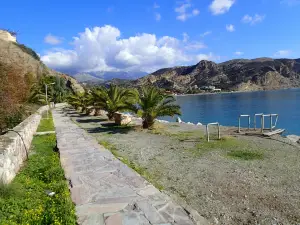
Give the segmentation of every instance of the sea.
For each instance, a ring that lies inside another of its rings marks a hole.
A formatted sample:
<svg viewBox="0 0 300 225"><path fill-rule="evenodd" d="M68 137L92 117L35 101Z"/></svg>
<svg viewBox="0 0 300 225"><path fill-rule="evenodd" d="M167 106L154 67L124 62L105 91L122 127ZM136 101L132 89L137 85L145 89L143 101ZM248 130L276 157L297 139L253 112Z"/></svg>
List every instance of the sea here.
<svg viewBox="0 0 300 225"><path fill-rule="evenodd" d="M218 122L224 126L238 126L238 119L241 114L251 115L251 127L253 127L253 122L254 114L262 113L267 114L279 114L279 118L275 128L286 129L285 135L293 134L300 135L300 89L283 89L285 90L267 91L245 92L219 93L215 94L190 95L180 96L175 96L177 104L181 106L182 115L180 119L185 122L190 122L195 124L199 123L206 124L212 122ZM242 118L241 124L243 128L248 126L247 118ZM177 116L173 117L165 117L164 120L172 121L176 121ZM270 123L268 117L266 120L265 127L269 126ZM273 125L275 125L275 116L273 119ZM258 127L260 127L260 122L258 122ZM260 120L257 116L258 121Z"/></svg>

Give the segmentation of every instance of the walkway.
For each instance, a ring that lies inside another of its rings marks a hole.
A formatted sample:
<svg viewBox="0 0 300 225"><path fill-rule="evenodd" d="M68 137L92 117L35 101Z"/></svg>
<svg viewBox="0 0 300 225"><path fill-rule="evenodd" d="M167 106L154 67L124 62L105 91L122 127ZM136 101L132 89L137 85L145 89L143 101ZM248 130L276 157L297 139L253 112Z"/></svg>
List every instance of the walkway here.
<svg viewBox="0 0 300 225"><path fill-rule="evenodd" d="M53 112L54 123L56 128L57 138L57 144L60 152L61 162L65 172L66 177L69 181L72 198L76 205L76 210L79 224L92 225L144 225L148 224L163 225L190 225L195 224L183 208L173 203L169 197L162 193L136 173L114 157L111 152L99 145L95 139L71 121L61 108L56 108ZM199 222L196 224L203 224Z"/></svg>

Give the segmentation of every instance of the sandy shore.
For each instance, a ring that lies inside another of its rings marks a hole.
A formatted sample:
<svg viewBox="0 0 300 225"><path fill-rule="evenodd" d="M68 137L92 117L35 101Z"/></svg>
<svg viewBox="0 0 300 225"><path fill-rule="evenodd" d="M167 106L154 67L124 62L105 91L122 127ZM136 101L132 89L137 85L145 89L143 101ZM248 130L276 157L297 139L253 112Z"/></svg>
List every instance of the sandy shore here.
<svg viewBox="0 0 300 225"><path fill-rule="evenodd" d="M221 127L221 132L223 137L221 141L214 140L208 144L205 139L204 126L170 123L158 124L157 128L151 131L146 131L137 126L117 127L102 117L93 117L73 114L72 119L88 132L94 135L100 143L106 146L118 157L137 170L151 182L180 202L185 202L214 224L300 224L300 180L299 176L300 166L299 160L300 152L299 145L294 144L285 138L278 136L274 140L251 136L245 136L235 133L236 128Z"/></svg>

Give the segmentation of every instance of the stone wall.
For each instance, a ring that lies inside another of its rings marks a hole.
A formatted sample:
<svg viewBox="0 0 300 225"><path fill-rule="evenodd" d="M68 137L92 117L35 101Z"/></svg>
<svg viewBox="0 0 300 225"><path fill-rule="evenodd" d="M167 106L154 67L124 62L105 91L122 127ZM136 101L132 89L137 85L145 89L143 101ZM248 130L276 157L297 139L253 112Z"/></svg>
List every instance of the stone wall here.
<svg viewBox="0 0 300 225"><path fill-rule="evenodd" d="M39 124L41 119L42 113L47 110L47 106L43 106L34 114L29 117L13 129L18 132L23 137L23 142L21 138L17 133L13 132L9 132L4 135L0 136L0 183L4 183L6 184L11 182L16 175L20 168L23 162L27 157L26 149L29 150L30 148L31 142Z"/></svg>
<svg viewBox="0 0 300 225"><path fill-rule="evenodd" d="M9 41L16 42L16 37L12 35L8 32L4 30L0 30L0 39L4 40L5 41Z"/></svg>

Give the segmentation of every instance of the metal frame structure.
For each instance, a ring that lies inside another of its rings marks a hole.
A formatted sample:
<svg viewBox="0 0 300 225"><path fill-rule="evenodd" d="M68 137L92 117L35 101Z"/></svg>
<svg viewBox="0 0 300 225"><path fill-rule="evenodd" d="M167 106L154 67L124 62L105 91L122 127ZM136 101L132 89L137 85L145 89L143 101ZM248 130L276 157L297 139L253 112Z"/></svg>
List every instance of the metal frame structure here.
<svg viewBox="0 0 300 225"><path fill-rule="evenodd" d="M270 129L270 131L274 131L273 130L276 126L278 121L279 115L277 114L267 114L259 113L254 115L254 130L256 130L257 120L256 121L257 116L259 116L261 120L261 133L263 133L266 128L265 127L265 117L269 117L270 119L270 128L268 128L266 129ZM241 130L241 118L244 117L248 117L248 130L250 130L250 125L251 121L250 119L250 115L240 115L239 118L239 122L238 131L240 134ZM276 118L274 125L273 124L273 117L277 117Z"/></svg>
<svg viewBox="0 0 300 225"><path fill-rule="evenodd" d="M251 120L250 115L240 115L239 118L239 124L238 131L240 134L241 126L241 118L244 117L248 117L248 130L250 130L250 126Z"/></svg>
<svg viewBox="0 0 300 225"><path fill-rule="evenodd" d="M254 130L256 130L256 117L259 116L261 117L261 126L263 126L262 121L262 116L265 114L261 113L257 113L259 114L255 114L254 117Z"/></svg>
<svg viewBox="0 0 300 225"><path fill-rule="evenodd" d="M210 134L209 131L209 125L216 125L218 128L218 140L222 139L221 138L220 131L220 124L217 122L213 123L209 123L206 125L206 129L207 141L208 143L210 141L209 134Z"/></svg>
<svg viewBox="0 0 300 225"><path fill-rule="evenodd" d="M262 126L261 130L262 134L265 128L265 119L263 118L268 117L270 118L270 131L274 131L272 130L276 127L279 115L277 114L264 114L261 116L262 120ZM274 126L273 125L273 119L274 115L276 118Z"/></svg>

